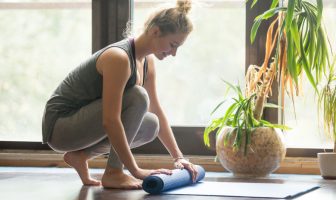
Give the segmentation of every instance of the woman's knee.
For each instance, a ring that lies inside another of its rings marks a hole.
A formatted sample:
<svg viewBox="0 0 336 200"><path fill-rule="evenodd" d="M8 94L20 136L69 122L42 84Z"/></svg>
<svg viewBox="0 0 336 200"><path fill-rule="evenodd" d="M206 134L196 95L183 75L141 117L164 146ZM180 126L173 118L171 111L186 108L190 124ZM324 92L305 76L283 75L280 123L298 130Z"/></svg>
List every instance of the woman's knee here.
<svg viewBox="0 0 336 200"><path fill-rule="evenodd" d="M131 149L132 148L135 148L143 145L148 143L152 141L158 136L159 128L159 121L158 117L154 114L149 112L147 112L142 122L141 127L134 139L130 144Z"/></svg>
<svg viewBox="0 0 336 200"><path fill-rule="evenodd" d="M154 114L149 112L146 114L145 121L146 119L147 132L149 139L148 137L148 142L150 142L154 140L158 135L159 129L159 120L157 116Z"/></svg>
<svg viewBox="0 0 336 200"><path fill-rule="evenodd" d="M134 87L128 89L125 94L124 97L124 101L127 101L129 105L130 102L132 105L136 105L137 107L142 108L147 111L149 106L149 99L147 91L142 87L140 86L135 85Z"/></svg>

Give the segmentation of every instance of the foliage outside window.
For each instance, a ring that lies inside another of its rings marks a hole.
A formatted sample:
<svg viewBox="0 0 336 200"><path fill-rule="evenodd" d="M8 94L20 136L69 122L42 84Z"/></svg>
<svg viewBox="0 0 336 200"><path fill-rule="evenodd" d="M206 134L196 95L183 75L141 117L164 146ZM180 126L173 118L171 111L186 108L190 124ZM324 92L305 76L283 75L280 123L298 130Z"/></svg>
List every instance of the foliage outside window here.
<svg viewBox="0 0 336 200"><path fill-rule="evenodd" d="M82 60L91 54L91 1L86 0L78 1L64 1L60 2L52 1L19 1L4 1L0 2L0 28L1 26L0 39L1 43L0 50L1 57L0 66L0 141L41 141L41 123L43 111L45 103L53 91L68 72L78 65Z"/></svg>

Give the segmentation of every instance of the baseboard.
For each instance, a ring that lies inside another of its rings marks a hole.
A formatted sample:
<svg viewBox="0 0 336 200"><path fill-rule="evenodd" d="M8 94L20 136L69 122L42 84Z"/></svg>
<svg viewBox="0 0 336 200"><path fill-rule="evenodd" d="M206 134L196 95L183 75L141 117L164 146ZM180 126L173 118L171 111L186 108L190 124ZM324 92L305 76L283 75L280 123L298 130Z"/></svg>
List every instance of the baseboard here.
<svg viewBox="0 0 336 200"><path fill-rule="evenodd" d="M63 160L63 155L52 151L30 150L0 150L0 166L18 166L22 167L26 166L41 167L69 167ZM293 157L286 157L280 165L280 168L273 173L294 174L320 174L317 158ZM159 155L145 154L137 154L134 156L139 167L148 169L151 168L173 168L173 162L171 157L166 154ZM187 156L192 163L202 165L206 171L220 172L224 172L225 170L220 163L215 161L215 156L203 156L191 155ZM88 162L91 168L104 168L107 160L107 156L100 156Z"/></svg>

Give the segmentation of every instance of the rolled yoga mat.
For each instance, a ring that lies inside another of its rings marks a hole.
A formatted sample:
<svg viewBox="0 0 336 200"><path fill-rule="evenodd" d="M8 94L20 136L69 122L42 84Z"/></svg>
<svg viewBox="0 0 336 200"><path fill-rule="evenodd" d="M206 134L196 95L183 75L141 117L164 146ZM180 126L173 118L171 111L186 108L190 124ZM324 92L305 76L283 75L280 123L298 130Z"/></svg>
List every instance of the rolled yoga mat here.
<svg viewBox="0 0 336 200"><path fill-rule="evenodd" d="M151 194L158 194L162 192L181 187L193 184L192 179L192 177L189 171L185 169L176 169L172 170L172 175L161 174L153 175L147 177L143 180L142 189ZM205 172L204 168L198 165L195 165L196 169L197 167L198 175L196 181L197 183L205 177Z"/></svg>

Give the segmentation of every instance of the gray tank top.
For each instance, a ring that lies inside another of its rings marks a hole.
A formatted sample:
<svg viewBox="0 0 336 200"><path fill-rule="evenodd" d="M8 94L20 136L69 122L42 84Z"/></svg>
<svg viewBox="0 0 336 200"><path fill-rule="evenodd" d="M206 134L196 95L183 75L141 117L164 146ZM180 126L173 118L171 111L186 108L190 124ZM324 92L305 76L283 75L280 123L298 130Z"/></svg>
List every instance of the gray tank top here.
<svg viewBox="0 0 336 200"><path fill-rule="evenodd" d="M68 75L60 84L52 94L45 107L44 115L42 121L42 127L43 143L48 142L52 133L56 120L60 117L64 117L69 116L77 112L82 107L98 99L102 98L102 92L103 82L101 74L99 74L96 68L96 63L99 56L106 50L112 47L117 47L123 49L128 54L130 62L131 74L129 79L126 85L125 90L135 85L137 76L136 69L134 41L134 39L125 39L121 41L110 45L96 52L71 72ZM144 71L144 81L147 73L147 61L145 58Z"/></svg>

